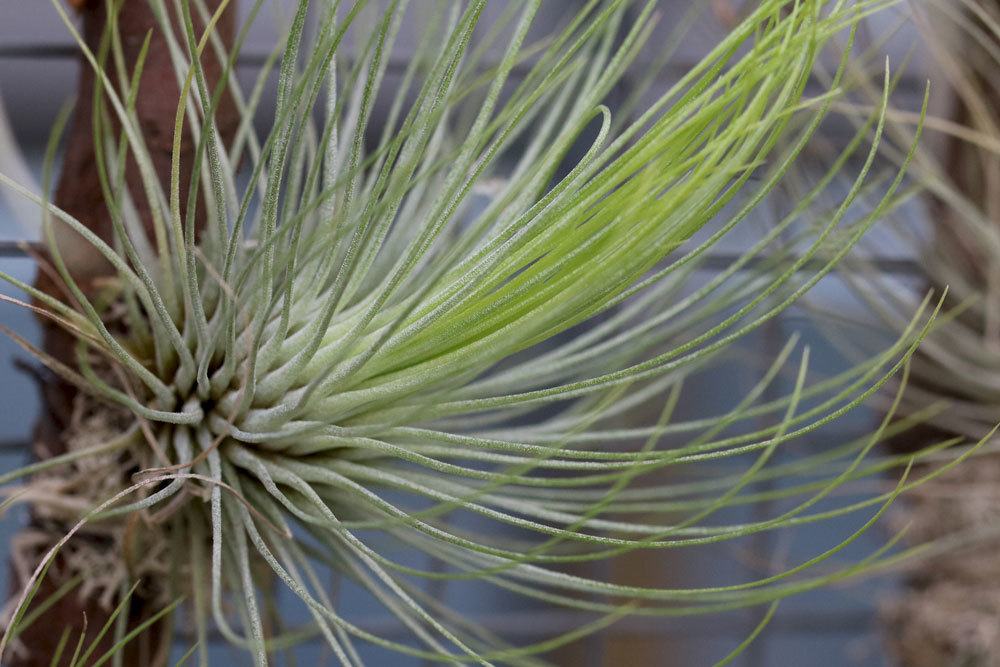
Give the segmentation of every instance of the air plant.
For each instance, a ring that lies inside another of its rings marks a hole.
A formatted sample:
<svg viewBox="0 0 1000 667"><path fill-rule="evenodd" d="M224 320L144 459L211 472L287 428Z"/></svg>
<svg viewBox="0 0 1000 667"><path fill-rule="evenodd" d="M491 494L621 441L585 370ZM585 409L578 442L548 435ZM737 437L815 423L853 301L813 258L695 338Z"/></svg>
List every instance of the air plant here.
<svg viewBox="0 0 1000 667"><path fill-rule="evenodd" d="M897 426L888 419L868 438L782 466L768 465L776 449L808 435L869 398L902 369L930 325L932 302L924 300L897 341L878 354L821 382L809 383L808 348L792 366L793 390L775 399L764 398L796 352L792 339L737 405L711 418L684 421L674 416L685 379L721 357L733 342L763 326L828 273L874 222L904 201L902 168L883 177L874 172L892 81L886 72L879 108L799 202L729 267L702 285L691 283L698 261L774 192L827 116L851 57L849 44L828 90L808 97L805 89L823 46L890 1L765 0L674 85L655 95L649 80L617 109L604 105L651 35L656 2L591 1L542 43L526 39L541 0L513 3L473 41L486 1L422 3L391 0L369 15L363 1L322 4L311 41L305 39L309 2L299 2L281 51L274 124L261 145L252 128L263 85L246 97L229 75L247 28L228 54L212 28L228 1L211 15L200 0L149 0L172 51L182 92L176 116L172 178L160 183L133 111L139 91L121 62L113 10L101 51L90 51L57 1L53 2L97 76L95 144L115 237L107 243L45 198L1 175L2 184L39 204L53 265L67 292L63 300L6 277L76 339L75 362L68 365L16 339L80 392L91 420L70 452L3 476L77 476L72 498L50 485L25 497L68 527L27 578L0 649L15 635L40 576L78 532L102 526L123 566L96 584L117 597L129 577L145 579L169 610L185 595L203 663L210 625L264 665L272 652L304 636L321 636L342 664L360 664L358 640L427 659L455 663L521 663L630 615L669 617L762 606L764 627L779 599L896 562L895 541L856 564L822 568L875 523L896 496L921 481L903 477L895 488L829 509L820 504L848 482L908 463L910 457L868 463L871 448ZM632 553L712 545L868 510L856 533L785 571L738 584L685 588L626 586L567 569ZM581 626L537 644L512 646L453 611L421 587L428 580L476 582L581 613ZM333 601L323 573L331 572L365 589L413 634L400 642L369 632ZM710 520L749 501L751 485L764 478L789 478L791 508L765 520L737 524ZM275 579L288 588L314 619L306 629L272 633L260 600ZM115 270L97 297L86 294L63 256L85 241ZM402 25L416 17L427 27L399 82L387 86L387 64ZM154 222L147 238L123 174L131 160L138 168ZM222 100L231 97L244 121L231 145L222 141L213 120ZM739 469L678 486L661 473L710 465L730 459ZM860 156L848 195L833 207L819 206L826 187ZM180 143L184 130L197 137L192 186L182 201ZM218 52L228 65L218 86L209 87L199 56ZM652 409L658 417L622 428L620 420ZM372 128L376 101L389 105L381 129ZM822 221L818 233L794 226L803 218ZM146 525L139 546L130 527L137 516ZM786 234L796 235L796 256L781 243ZM437 560L435 569L397 553ZM862 197L876 202L861 212L851 205ZM249 6L248 27L263 2ZM64 116L50 145L54 156Z"/></svg>

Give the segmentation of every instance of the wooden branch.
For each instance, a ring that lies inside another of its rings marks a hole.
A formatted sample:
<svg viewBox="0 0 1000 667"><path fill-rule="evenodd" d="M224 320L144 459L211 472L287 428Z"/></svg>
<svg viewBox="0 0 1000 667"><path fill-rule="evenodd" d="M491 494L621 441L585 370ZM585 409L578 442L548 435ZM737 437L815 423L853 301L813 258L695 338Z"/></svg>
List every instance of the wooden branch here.
<svg viewBox="0 0 1000 667"><path fill-rule="evenodd" d="M119 27L126 63L134 65L147 33L152 30L151 44L141 79L136 113L156 171L165 187L169 180L174 119L179 97L179 87L165 39L146 0L121 0ZM77 99L64 151L61 174L53 201L107 241L112 237L111 219L103 200L94 158L92 109L95 75L82 56ZM81 598L74 592L60 600L20 636L29 653L9 656L12 667L47 666L65 627L71 628L71 644L75 643L86 623L87 642L97 634L111 611L92 599ZM42 386L43 414L35 430L35 455L41 459L66 451L63 435L68 425L75 395L73 388L53 377ZM111 273L110 266L80 238L62 237L60 248L66 243L69 268L84 290ZM79 11L86 43L96 52L107 21L105 0L70 0ZM148 632L126 652L125 665L151 665L161 655L159 643L170 639ZM63 361L72 364L72 341L66 333L42 319L43 349ZM126 171L127 185L147 229L151 229L150 206L143 193L134 163ZM182 145L181 166L181 200L185 202L194 146L191 134L186 134ZM231 102L219 109L216 120L223 139L229 141L239 120ZM232 44L236 10L229 7L216 28L225 43ZM132 627L155 610L137 594L128 613ZM65 581L54 567L35 598L42 602ZM206 56L203 62L210 85L217 83L223 66L214 56ZM60 295L60 290L50 274L39 270L36 286L49 293ZM108 633L95 657L111 647L113 633ZM210 11L218 7L221 0L206 0ZM40 527L36 517L29 529ZM168 1L169 10L180 5Z"/></svg>

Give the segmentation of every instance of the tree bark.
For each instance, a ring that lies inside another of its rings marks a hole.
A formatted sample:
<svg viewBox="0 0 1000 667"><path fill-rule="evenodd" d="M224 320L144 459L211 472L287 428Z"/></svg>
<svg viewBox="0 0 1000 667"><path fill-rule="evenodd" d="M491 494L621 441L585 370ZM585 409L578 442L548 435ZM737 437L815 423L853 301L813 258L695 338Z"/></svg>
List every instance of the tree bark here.
<svg viewBox="0 0 1000 667"><path fill-rule="evenodd" d="M169 182L174 120L180 93L177 79L165 39L146 0L122 0L117 22L128 69L133 68L147 33L152 31L150 47L141 78L136 110L141 130L157 173L165 187ZM112 226L96 170L92 127L95 74L81 55L77 96L53 202L107 241L112 238ZM85 629L85 646L95 637L112 611L98 601L69 593L23 632L19 638L28 651L9 656L14 667L48 666L65 627L70 627L71 646ZM65 434L69 426L76 394L72 386L56 378L47 376L42 384L43 415L36 426L33 452L40 460L66 451ZM73 237L60 239L60 250L65 244L69 270L85 291L92 290L101 278L112 275L111 266L71 231ZM90 48L96 53L108 20L105 0L71 0L81 16L83 37ZM40 318L44 350L65 363L72 364L72 337L47 320ZM126 653L125 665L149 665L161 654L159 643L169 640L154 629L132 644ZM148 231L151 227L150 204L143 195L137 168L132 163L126 171L127 186ZM232 137L238 123L237 112L228 94L215 117L223 141ZM185 133L181 154L181 201L186 201L194 144L191 133ZM225 44L231 45L236 23L236 1L224 13L216 28ZM134 626L156 610L140 595L135 595L128 613L129 626ZM65 580L54 566L35 597L36 604L51 595ZM211 87L218 81L224 65L207 50L202 62ZM51 273L40 269L35 286L48 293L61 297L61 289ZM99 656L112 646L111 632L106 635L95 656ZM29 528L52 530L52 526L39 526L39 519L33 515ZM206 0L210 12L218 8L222 0ZM184 38L176 14L173 23L180 40ZM168 12L180 4L167 1ZM204 29L196 17L196 30Z"/></svg>

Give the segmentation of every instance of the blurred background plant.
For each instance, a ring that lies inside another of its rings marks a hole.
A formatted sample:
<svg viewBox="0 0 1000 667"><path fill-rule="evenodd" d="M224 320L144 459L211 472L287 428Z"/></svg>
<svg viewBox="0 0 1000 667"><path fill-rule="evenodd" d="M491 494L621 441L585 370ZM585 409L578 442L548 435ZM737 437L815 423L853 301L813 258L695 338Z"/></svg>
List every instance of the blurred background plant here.
<svg viewBox="0 0 1000 667"><path fill-rule="evenodd" d="M920 187L922 214L891 214L884 223L886 236L862 245L892 244L919 261L919 273L908 280L894 279L857 256L845 265L844 277L883 325L900 330L908 308L919 301L925 289L949 286L947 313L913 359L909 386L903 397L902 414L912 414L934 404L946 406L923 425L896 438L891 445L897 452L913 451L933 441L955 436L979 438L995 427L1000 413L1000 100L1000 3L995 0L930 0L913 4L899 29L917 35L918 52L943 98L926 123L925 137L909 171L911 180ZM908 572L906 593L886 605L883 618L892 649L901 664L918 667L942 665L1000 665L1000 560L996 555L1000 530L1000 461L991 445L974 464L962 467L916 491L901 506L897 521L912 524L912 539L934 539L954 545L947 553L925 560ZM902 107L890 111L887 134L906 137L916 120L915 109ZM861 114L878 100L877 89L868 85L868 102L844 111ZM842 342L858 341L858 330L849 327ZM867 81L872 71L860 71L856 80ZM889 150L888 159L900 160L900 152Z"/></svg>

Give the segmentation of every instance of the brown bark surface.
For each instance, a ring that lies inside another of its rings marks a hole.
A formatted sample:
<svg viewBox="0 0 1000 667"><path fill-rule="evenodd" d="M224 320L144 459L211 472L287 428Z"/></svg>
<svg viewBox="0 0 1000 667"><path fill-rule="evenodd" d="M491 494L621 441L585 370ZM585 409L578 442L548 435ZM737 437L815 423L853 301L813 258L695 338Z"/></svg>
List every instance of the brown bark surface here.
<svg viewBox="0 0 1000 667"><path fill-rule="evenodd" d="M141 80L136 112L158 176L165 185L169 180L174 120L180 91L165 39L146 0L122 0L118 20L125 58L130 68L134 65L148 31L153 33ZM112 237L111 219L103 200L99 179L94 167L94 145L92 139L94 72L81 56L77 99L63 154L62 169L53 201L107 241ZM96 635L111 612L96 601L73 594L64 597L19 637L30 652L7 656L15 667L47 666L65 627L71 627L71 646L86 626L87 642ZM69 426L74 394L72 386L50 377L42 385L43 415L36 426L34 452L38 458L50 457L66 450L63 434ZM82 238L66 240L73 254L70 270L85 291L110 272L109 264L89 252ZM103 0L71 0L79 11L86 43L96 52L107 22L106 4ZM72 363L72 339L45 319L41 321L44 350L62 361ZM154 665L160 637L148 632L126 652L125 665ZM129 190L148 230L151 226L150 205L143 195L137 170L132 163L126 171ZM194 142L189 132L183 139L181 163L181 201L186 201ZM234 106L225 98L216 120L223 138L231 137L239 120ZM235 26L236 10L234 1L216 27L225 43L231 43ZM35 600L44 600L63 583L55 566L39 590ZM133 625L154 611L136 595L129 611L129 623ZM210 87L218 81L223 65L214 56L206 55L203 60ZM52 274L40 269L36 285L43 290L61 297L61 291ZM95 658L111 647L109 632ZM207 0L210 12L216 9L222 0ZM166 2L171 11L178 4ZM174 26L180 26L175 15Z"/></svg>

